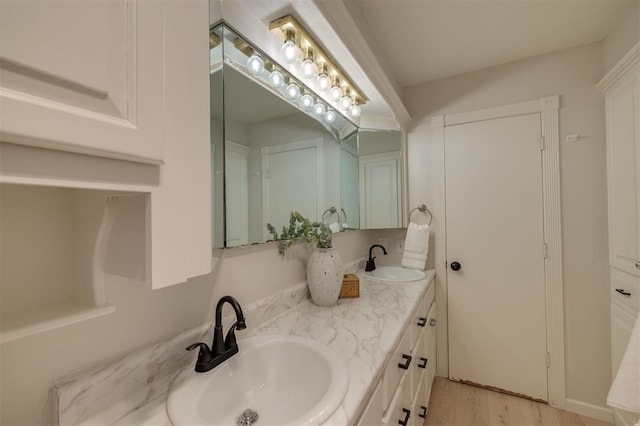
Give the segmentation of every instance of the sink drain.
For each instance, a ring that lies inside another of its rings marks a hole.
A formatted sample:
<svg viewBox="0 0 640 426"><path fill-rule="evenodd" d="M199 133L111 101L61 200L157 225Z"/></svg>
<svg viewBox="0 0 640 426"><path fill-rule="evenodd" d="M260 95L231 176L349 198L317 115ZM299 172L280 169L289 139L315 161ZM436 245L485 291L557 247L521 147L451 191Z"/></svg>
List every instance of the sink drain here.
<svg viewBox="0 0 640 426"><path fill-rule="evenodd" d="M258 418L258 413L250 409L245 409L239 417L238 417L237 421L237 425L240 426L249 426L257 422Z"/></svg>

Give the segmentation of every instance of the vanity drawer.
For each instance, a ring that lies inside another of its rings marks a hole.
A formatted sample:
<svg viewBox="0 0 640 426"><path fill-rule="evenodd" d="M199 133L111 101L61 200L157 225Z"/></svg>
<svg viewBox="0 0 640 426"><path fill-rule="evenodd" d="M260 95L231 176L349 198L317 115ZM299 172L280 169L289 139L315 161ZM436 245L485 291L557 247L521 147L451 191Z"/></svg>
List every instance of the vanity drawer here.
<svg viewBox="0 0 640 426"><path fill-rule="evenodd" d="M637 311L640 310L640 279L636 276L611 267L611 292L612 302L617 303L621 303L630 307Z"/></svg>
<svg viewBox="0 0 640 426"><path fill-rule="evenodd" d="M409 378L406 374L401 380L396 392L395 393L385 416L383 420L382 424L386 426L397 425L410 425L412 420L413 414L410 410L411 399L409 394L410 390L407 381Z"/></svg>
<svg viewBox="0 0 640 426"><path fill-rule="evenodd" d="M411 327L405 331L405 332L398 346L394 352L384 372L383 383L384 388L383 393L383 407L387 408L396 391L398 384L405 375L405 372L410 371L411 365L414 361L411 353L410 338L411 332L410 334Z"/></svg>
<svg viewBox="0 0 640 426"><path fill-rule="evenodd" d="M428 351L425 342L427 338L427 330L425 329L421 334L412 352L413 358L412 364L410 369L411 373L411 387L412 391L411 394L412 398L418 393L418 385L425 375L424 374L429 366Z"/></svg>
<svg viewBox="0 0 640 426"><path fill-rule="evenodd" d="M414 314L412 324L409 325L409 329L411 330L411 341L410 346L413 347L421 334L428 326L428 319L427 317L429 304L428 304L426 299L423 299L418 306Z"/></svg>
<svg viewBox="0 0 640 426"><path fill-rule="evenodd" d="M383 384L383 380L380 380L373 395L364 410L362 415L357 424L357 426L379 426L383 418L382 392Z"/></svg>
<svg viewBox="0 0 640 426"><path fill-rule="evenodd" d="M428 402L426 394L426 388L425 384L426 380L426 376L423 375L423 377L419 384L418 391L413 400L411 408L412 426L421 426L425 421L428 409Z"/></svg>

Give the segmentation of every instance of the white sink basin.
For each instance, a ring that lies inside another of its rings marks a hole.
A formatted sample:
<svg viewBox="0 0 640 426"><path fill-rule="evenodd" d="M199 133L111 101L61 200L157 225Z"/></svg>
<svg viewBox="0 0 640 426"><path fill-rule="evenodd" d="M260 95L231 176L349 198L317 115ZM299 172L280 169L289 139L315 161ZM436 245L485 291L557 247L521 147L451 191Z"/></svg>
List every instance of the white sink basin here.
<svg viewBox="0 0 640 426"><path fill-rule="evenodd" d="M423 271L405 268L398 266L381 266L372 271L366 271L364 274L376 279L385 281L402 282L418 281L426 278L426 273Z"/></svg>
<svg viewBox="0 0 640 426"><path fill-rule="evenodd" d="M333 414L344 398L348 385L348 372L345 364L338 355L325 346L311 340L293 336L264 336L252 337L238 341L239 353L207 373L195 373L192 366L180 374L172 386L167 402L167 412L174 426L189 425L236 425L238 417L248 408L258 413L258 420L253 424L268 426L276 425L285 426L319 425Z"/></svg>

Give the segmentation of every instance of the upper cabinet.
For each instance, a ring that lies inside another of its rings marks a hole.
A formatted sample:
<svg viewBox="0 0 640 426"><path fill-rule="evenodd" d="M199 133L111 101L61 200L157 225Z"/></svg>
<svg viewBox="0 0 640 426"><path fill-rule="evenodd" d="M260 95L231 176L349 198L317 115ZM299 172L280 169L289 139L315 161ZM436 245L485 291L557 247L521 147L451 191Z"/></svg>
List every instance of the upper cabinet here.
<svg viewBox="0 0 640 426"><path fill-rule="evenodd" d="M82 1L0 1L0 246L0 293L7 296L0 307L0 343L112 311L103 284L106 274L118 275L144 282L152 289L178 284L211 271L211 181L209 129L209 108L208 1L137 0Z"/></svg>
<svg viewBox="0 0 640 426"><path fill-rule="evenodd" d="M34 1L9 1L0 1L0 108L2 112L0 139L5 142L160 165L166 158L164 99L167 71L164 66L167 42L164 21L165 7L163 2L127 0L88 2Z"/></svg>

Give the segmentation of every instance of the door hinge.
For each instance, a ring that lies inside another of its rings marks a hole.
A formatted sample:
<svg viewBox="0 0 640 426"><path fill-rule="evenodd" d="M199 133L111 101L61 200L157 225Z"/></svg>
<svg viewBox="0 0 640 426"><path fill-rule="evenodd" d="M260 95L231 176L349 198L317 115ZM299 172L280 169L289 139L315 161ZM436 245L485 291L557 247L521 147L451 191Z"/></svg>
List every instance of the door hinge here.
<svg viewBox="0 0 640 426"><path fill-rule="evenodd" d="M543 258L546 259L547 259L548 255L548 246L545 242L543 245Z"/></svg>
<svg viewBox="0 0 640 426"><path fill-rule="evenodd" d="M546 367L549 368L551 363L550 360L550 354L548 351L546 354Z"/></svg>
<svg viewBox="0 0 640 426"><path fill-rule="evenodd" d="M544 136L540 136L540 150L543 151L544 151L545 147L545 140Z"/></svg>

